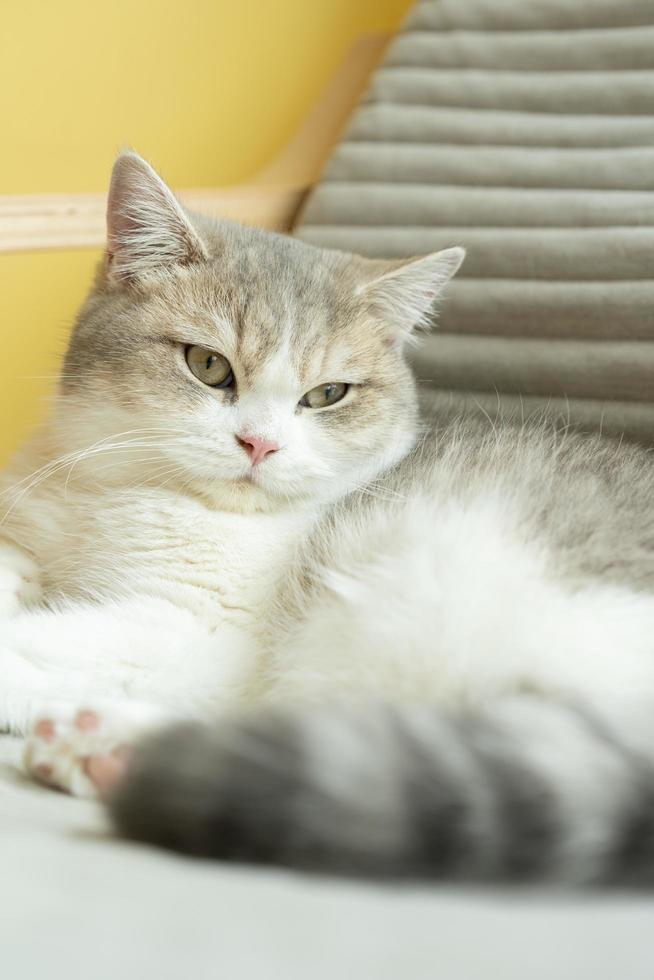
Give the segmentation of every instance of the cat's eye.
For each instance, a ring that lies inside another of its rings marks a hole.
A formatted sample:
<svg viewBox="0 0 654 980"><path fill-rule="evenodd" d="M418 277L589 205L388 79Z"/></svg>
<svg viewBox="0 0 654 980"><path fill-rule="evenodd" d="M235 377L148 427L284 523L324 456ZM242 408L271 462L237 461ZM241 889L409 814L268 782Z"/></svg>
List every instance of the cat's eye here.
<svg viewBox="0 0 654 980"><path fill-rule="evenodd" d="M348 383L338 383L334 382L320 385L307 392L299 402L300 406L315 409L327 407L336 403L343 399L349 388Z"/></svg>
<svg viewBox="0 0 654 980"><path fill-rule="evenodd" d="M221 354L201 346L191 345L186 348L185 356L189 369L200 381L209 386L219 388L228 388L234 383L234 376L229 362Z"/></svg>

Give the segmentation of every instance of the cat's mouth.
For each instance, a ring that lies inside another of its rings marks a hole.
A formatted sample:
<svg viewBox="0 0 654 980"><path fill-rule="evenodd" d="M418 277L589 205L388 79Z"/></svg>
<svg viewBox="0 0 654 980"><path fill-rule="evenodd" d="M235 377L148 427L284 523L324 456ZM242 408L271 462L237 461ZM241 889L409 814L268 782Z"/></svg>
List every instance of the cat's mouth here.
<svg viewBox="0 0 654 980"><path fill-rule="evenodd" d="M266 481L262 477L256 470L251 470L251 471L234 478L232 482L234 486L245 488L256 488L259 490L265 490Z"/></svg>

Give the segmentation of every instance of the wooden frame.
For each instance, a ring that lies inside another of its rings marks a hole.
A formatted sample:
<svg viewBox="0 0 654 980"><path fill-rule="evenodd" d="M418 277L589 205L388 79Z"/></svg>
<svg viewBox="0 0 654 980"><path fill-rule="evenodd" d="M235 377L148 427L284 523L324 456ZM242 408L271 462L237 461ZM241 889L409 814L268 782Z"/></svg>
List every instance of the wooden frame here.
<svg viewBox="0 0 654 980"><path fill-rule="evenodd" d="M366 35L356 42L334 75L316 104L285 148L247 184L216 188L181 190L179 198L190 210L281 231L291 230L306 193L317 178L361 93L372 70L380 60L388 41L387 35ZM106 195L101 193L81 194L17 195L0 195L0 252L9 252L100 247L104 244Z"/></svg>

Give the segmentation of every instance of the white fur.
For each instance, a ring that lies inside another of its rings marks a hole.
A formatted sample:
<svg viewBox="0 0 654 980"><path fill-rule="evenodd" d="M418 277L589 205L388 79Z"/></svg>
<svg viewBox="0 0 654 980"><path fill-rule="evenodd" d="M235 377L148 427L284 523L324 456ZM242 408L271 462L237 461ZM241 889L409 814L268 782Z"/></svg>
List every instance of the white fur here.
<svg viewBox="0 0 654 980"><path fill-rule="evenodd" d="M56 497L38 503L34 525L58 530L33 544L50 585L47 593L50 607L3 616L0 633L0 660L3 665L0 725L22 732L48 699L134 698L155 703L183 705L192 713L227 700L246 697L250 684L251 659L266 629L265 610L295 535L306 525L302 509L296 516L215 512L197 499L145 488L126 495L77 492L70 516L62 495L58 502L65 515L55 520Z"/></svg>
<svg viewBox="0 0 654 980"><path fill-rule="evenodd" d="M392 521L387 512L379 513L377 526L362 525L333 566L323 571L331 590L275 654L270 698L323 701L328 692L340 699L372 697L431 701L454 707L480 704L495 696L518 690L589 697L604 706L652 694L654 654L654 598L617 587L590 585L583 589L567 588L551 579L542 545L522 543L515 532L520 515L491 492L464 505L417 498Z"/></svg>
<svg viewBox="0 0 654 980"><path fill-rule="evenodd" d="M51 609L3 613L0 648L3 671L0 723L14 732L25 732L50 704L71 704L69 711L99 701L134 701L196 716L256 698L302 703L359 698L426 700L456 707L481 704L501 694L530 690L588 698L610 712L652 697L654 602L649 596L600 585L572 591L550 580L542 547L520 543L510 503L488 493L464 504L440 505L426 496L413 499L412 506L363 521L328 567L314 569L330 586L302 623L281 636L272 610L275 586L294 561L296 543L304 537L313 515L305 510L244 514L215 511L196 499L146 489L121 496L77 495L74 529L43 507L57 507L52 498L38 505L34 524L63 523L66 533L40 542L47 579L59 568L62 592L78 599L51 600ZM69 762L69 743L58 747L60 771L71 772L68 787L86 793L89 784ZM45 748L32 757L42 765Z"/></svg>
<svg viewBox="0 0 654 980"><path fill-rule="evenodd" d="M380 513L378 527L364 525L331 567L315 572L325 575L331 589L279 647L271 614L274 587L294 558L294 546L311 523L308 515L214 512L196 500L146 490L112 503L93 498L86 515L77 500L78 536L62 535L59 553L46 541L42 558L49 575L60 567L63 592L79 599L3 617L0 646L3 665L2 724L22 731L32 715L31 706L51 698L130 697L197 710L247 697L272 675L267 698L297 701L360 697L424 698L452 705L479 703L497 694L525 689L588 695L606 702L630 698L650 689L654 627L654 599L625 589L596 585L572 592L549 578L540 548L521 544L512 532L511 512L491 496L442 508L425 497L399 512L395 521ZM258 674L259 659L265 656L266 675Z"/></svg>
<svg viewBox="0 0 654 980"><path fill-rule="evenodd" d="M0 619L5 619L19 612L24 604L37 601L40 596L38 565L24 552L11 543L0 541Z"/></svg>

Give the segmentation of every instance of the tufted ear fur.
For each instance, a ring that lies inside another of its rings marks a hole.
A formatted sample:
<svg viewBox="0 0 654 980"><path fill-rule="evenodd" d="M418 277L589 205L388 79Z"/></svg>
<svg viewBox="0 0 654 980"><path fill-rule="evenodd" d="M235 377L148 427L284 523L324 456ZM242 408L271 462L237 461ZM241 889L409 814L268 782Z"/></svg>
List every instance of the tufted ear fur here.
<svg viewBox="0 0 654 980"><path fill-rule="evenodd" d="M426 324L436 298L448 280L454 276L464 259L466 251L460 247L453 247L400 263L386 263L387 271L368 282L363 288L363 294L369 301L375 312L389 324L397 340L407 340L414 329Z"/></svg>
<svg viewBox="0 0 654 980"><path fill-rule="evenodd" d="M118 157L113 168L107 208L107 275L113 281L129 281L162 266L183 265L206 259L207 254L203 243L174 195L150 165L136 153L126 151Z"/></svg>

